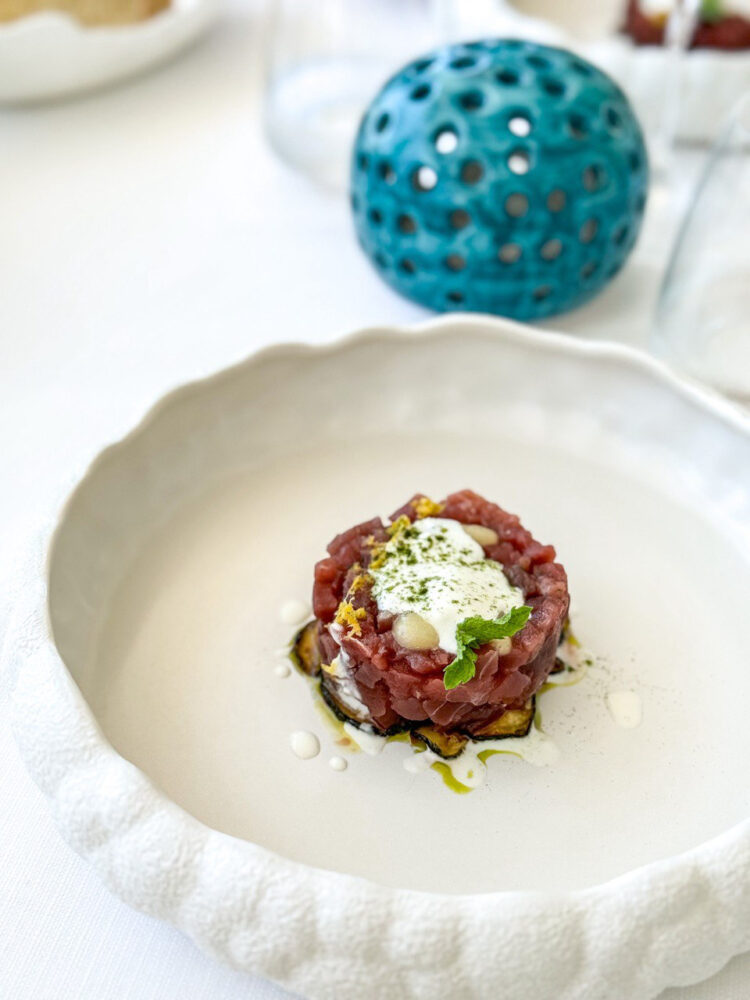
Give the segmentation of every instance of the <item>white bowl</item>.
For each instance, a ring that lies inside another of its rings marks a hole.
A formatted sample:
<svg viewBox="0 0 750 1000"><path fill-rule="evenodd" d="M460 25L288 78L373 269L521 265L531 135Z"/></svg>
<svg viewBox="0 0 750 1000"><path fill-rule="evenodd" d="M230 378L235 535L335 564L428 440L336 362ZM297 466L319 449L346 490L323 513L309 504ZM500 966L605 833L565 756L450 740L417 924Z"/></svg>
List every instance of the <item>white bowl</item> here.
<svg viewBox="0 0 750 1000"><path fill-rule="evenodd" d="M143 21L133 24L109 27L87 27L68 15L57 12L41 12L0 25L0 104L15 104L62 98L131 77L168 59L197 38L215 18L218 8L218 0L174 0L170 7Z"/></svg>
<svg viewBox="0 0 750 1000"><path fill-rule="evenodd" d="M53 539L47 568L28 572L7 643L13 724L19 746L65 837L129 904L172 922L216 957L313 997L480 997L491 987L502 997L571 1000L613 996L642 1000L709 975L750 943L750 830L747 817L748 699L746 596L750 582L750 426L731 407L677 379L655 361L624 347L579 341L493 319L449 316L412 330L376 330L321 348L284 345L167 396L128 437L99 456L68 502ZM436 496L468 485L520 513L537 538L554 541L570 575L575 628L597 655L606 685L636 690L643 700L643 725L619 730L605 711L603 689L582 684L544 696L543 719L563 753L558 766L539 770L507 756L491 759L489 785L467 796L453 796L433 772L410 776L400 764L409 748L394 743L380 757L354 756L343 775L326 766L335 746L301 677L275 677L275 653L290 637L277 612L286 599L308 596L313 563L336 530L394 508L417 489ZM312 761L299 761L288 748L290 730L316 729L326 752Z"/></svg>

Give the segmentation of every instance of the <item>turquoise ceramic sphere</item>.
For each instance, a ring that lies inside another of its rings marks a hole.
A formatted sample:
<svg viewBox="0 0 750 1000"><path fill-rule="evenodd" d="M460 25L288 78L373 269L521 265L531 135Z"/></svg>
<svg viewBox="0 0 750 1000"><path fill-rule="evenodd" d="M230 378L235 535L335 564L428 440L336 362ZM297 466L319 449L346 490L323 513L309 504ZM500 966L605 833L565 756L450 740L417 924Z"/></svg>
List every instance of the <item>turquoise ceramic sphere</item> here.
<svg viewBox="0 0 750 1000"><path fill-rule="evenodd" d="M567 51L518 40L489 40L443 47L405 67L381 89L362 120L353 154L351 199L359 242L383 277L403 295L435 310L458 309L493 313L520 319L535 319L574 308L596 295L622 266L634 244L640 228L647 194L648 164L641 129L625 95L608 76L588 62Z"/></svg>

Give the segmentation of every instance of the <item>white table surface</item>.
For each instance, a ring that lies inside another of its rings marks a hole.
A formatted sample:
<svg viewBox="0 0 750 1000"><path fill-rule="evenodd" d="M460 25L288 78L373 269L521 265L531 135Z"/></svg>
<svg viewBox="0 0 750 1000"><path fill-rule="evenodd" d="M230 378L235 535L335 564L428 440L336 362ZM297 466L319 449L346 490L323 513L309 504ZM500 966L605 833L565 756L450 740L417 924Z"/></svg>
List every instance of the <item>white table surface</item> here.
<svg viewBox="0 0 750 1000"><path fill-rule="evenodd" d="M93 436L121 434L166 387L225 365L276 339L324 340L364 325L410 321L426 314L386 289L355 246L344 199L319 191L277 162L264 143L260 125L262 35L258 6L236 1L209 38L178 61L141 81L71 103L0 113L0 446L5 472L0 490L0 569L7 570L47 498L64 490L91 455ZM0 703L0 992L1 1000L232 1000L289 996L265 981L229 970L206 958L174 929L133 911L109 894L95 875L58 837L42 797L23 770ZM673 220L655 198L650 222L634 261L602 297L557 325L583 336L606 336L644 344L647 320ZM665 993L663 1000L744 1000L750 993L750 955L737 959L709 983ZM683 177L695 172L695 157L684 161ZM0 627L8 610L0 595Z"/></svg>

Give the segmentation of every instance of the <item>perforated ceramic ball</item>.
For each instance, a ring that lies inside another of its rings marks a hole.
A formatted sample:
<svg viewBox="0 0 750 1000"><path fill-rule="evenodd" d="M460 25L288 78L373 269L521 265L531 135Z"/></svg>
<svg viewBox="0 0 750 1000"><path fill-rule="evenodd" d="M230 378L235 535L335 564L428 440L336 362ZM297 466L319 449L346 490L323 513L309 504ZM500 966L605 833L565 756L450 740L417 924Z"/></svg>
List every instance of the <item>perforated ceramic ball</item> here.
<svg viewBox="0 0 750 1000"><path fill-rule="evenodd" d="M578 306L599 292L623 264L639 233L647 194L648 162L640 128L626 97L607 76L591 64L565 50L514 40L493 40L443 47L404 68L385 85L369 107L359 130L352 163L352 204L359 241L384 278L403 294L431 308L482 311L523 319L543 317Z"/></svg>

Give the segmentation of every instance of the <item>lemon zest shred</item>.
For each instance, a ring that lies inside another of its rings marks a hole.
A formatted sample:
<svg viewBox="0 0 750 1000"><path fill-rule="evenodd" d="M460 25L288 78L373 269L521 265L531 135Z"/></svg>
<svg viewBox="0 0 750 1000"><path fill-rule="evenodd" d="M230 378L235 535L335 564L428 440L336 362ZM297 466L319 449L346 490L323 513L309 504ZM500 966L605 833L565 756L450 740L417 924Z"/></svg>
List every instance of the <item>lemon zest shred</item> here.
<svg viewBox="0 0 750 1000"><path fill-rule="evenodd" d="M370 562L369 567L370 570L377 570L382 566L386 558L385 543L381 543L373 548L373 555Z"/></svg>
<svg viewBox="0 0 750 1000"><path fill-rule="evenodd" d="M383 542L373 542L372 549L372 554L368 568L372 571L378 570L382 566L385 561L387 556L386 547L387 543ZM413 524L407 515L402 515L385 528L391 540L396 538Z"/></svg>
<svg viewBox="0 0 750 1000"><path fill-rule="evenodd" d="M414 510L418 519L437 515L444 510L445 504L432 501L428 496L422 496L410 502Z"/></svg>
<svg viewBox="0 0 750 1000"><path fill-rule="evenodd" d="M405 515L401 515L386 528L391 539L398 535L411 526L411 520Z"/></svg>
<svg viewBox="0 0 750 1000"><path fill-rule="evenodd" d="M349 601L342 601L338 608L334 619L336 623L342 626L348 626L351 630L353 634L359 636L361 633L361 628L360 621L366 617L366 610L362 608L355 609Z"/></svg>
<svg viewBox="0 0 750 1000"><path fill-rule="evenodd" d="M369 573L363 573L359 572L353 579L348 592L348 596L352 596L359 590L368 584L374 581Z"/></svg>

